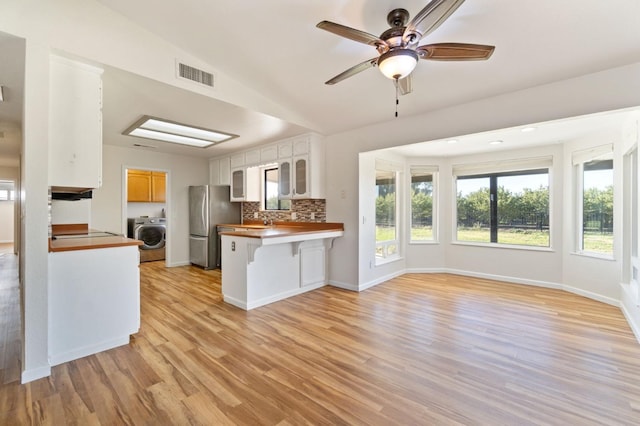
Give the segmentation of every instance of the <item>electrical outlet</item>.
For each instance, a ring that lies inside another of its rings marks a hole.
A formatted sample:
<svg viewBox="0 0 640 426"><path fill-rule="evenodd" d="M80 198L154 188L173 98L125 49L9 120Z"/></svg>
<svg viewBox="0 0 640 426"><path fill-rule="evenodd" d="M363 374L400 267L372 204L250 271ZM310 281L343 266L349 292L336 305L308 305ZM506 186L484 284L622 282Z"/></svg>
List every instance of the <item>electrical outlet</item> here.
<svg viewBox="0 0 640 426"><path fill-rule="evenodd" d="M340 195L340 196L342 199L346 199L346 192L345 190L341 190Z"/></svg>
<svg viewBox="0 0 640 426"><path fill-rule="evenodd" d="M259 216L258 212L254 212L253 218L254 217L256 220Z"/></svg>
<svg viewBox="0 0 640 426"><path fill-rule="evenodd" d="M316 213L312 212L310 214L310 220L315 220L315 214Z"/></svg>
<svg viewBox="0 0 640 426"><path fill-rule="evenodd" d="M297 218L297 214L296 212L292 212L291 214L291 218L292 220L296 220Z"/></svg>
<svg viewBox="0 0 640 426"><path fill-rule="evenodd" d="M231 244L231 251L235 251L236 245L235 246L235 242L234 240Z"/></svg>

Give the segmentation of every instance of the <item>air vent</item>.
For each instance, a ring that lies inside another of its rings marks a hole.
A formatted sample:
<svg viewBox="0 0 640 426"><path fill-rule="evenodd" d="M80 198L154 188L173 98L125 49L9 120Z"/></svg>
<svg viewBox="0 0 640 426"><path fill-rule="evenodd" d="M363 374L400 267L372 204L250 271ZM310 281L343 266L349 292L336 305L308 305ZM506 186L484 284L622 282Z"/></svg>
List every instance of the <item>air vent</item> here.
<svg viewBox="0 0 640 426"><path fill-rule="evenodd" d="M214 74L198 69L182 63L178 62L178 77L199 83L200 84L205 85L209 87L214 87Z"/></svg>

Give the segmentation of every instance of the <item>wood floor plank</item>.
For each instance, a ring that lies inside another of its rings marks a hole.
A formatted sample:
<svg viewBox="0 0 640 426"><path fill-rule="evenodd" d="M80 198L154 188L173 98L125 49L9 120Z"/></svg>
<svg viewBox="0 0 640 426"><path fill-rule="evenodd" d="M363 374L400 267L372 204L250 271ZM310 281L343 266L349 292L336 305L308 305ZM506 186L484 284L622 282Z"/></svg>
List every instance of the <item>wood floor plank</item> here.
<svg viewBox="0 0 640 426"><path fill-rule="evenodd" d="M190 267L165 268L162 261L141 264L141 329L128 345L54 367L50 378L19 385L19 293L12 265L0 274L0 424L135 425L248 424L252 425L401 424L635 425L640 423L640 347L619 308L561 291L444 274L406 274L360 293L327 287L247 312L222 302L220 272Z"/></svg>

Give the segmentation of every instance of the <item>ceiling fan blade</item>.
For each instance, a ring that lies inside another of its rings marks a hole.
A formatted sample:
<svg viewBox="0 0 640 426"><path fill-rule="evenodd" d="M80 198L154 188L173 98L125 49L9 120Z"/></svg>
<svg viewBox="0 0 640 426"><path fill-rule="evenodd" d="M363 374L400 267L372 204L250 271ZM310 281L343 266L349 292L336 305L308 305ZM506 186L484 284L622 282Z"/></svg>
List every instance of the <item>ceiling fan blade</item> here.
<svg viewBox="0 0 640 426"><path fill-rule="evenodd" d="M402 79L398 80L398 87L400 95L405 95L411 93L412 89L412 81L411 74L408 75L408 76Z"/></svg>
<svg viewBox="0 0 640 426"><path fill-rule="evenodd" d="M494 51L496 46L460 43L437 43L427 45L419 46L416 51L421 59L444 61L461 61L484 60L488 59Z"/></svg>
<svg viewBox="0 0 640 426"><path fill-rule="evenodd" d="M387 42L374 35L349 27L328 21L322 21L316 25L316 27L327 31L346 38L378 48L380 46L388 47Z"/></svg>
<svg viewBox="0 0 640 426"><path fill-rule="evenodd" d="M378 57L368 60L356 65L337 75L324 83L328 85L332 85L363 71L369 68L375 67L377 63Z"/></svg>
<svg viewBox="0 0 640 426"><path fill-rule="evenodd" d="M425 36L437 29L450 15L454 13L457 9L465 0L432 0L418 13L406 27L403 36L403 40L410 46L415 46Z"/></svg>

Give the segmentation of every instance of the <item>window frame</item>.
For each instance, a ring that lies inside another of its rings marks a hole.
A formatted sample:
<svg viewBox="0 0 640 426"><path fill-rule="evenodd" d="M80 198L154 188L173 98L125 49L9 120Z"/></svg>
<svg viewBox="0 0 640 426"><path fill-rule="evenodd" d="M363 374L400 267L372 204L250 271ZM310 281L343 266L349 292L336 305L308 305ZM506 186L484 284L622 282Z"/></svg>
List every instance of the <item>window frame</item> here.
<svg viewBox="0 0 640 426"><path fill-rule="evenodd" d="M408 179L408 186L407 207L408 212L407 221L408 227L407 238L408 244L436 244L439 242L438 237L437 197L438 189L438 166L430 166L413 164L409 166ZM431 194L431 239L413 239L413 181L414 173L426 174L430 174L432 187Z"/></svg>
<svg viewBox="0 0 640 426"><path fill-rule="evenodd" d="M615 260L615 228L616 224L615 217L615 205L612 206L612 239L613 237L611 252L607 253L584 249L584 229L585 225L584 220L584 195L585 191L584 182L585 164L606 161L611 163L612 180L611 185L615 195L615 178L616 162L613 156L613 144L608 144L586 149L572 152L572 165L574 173L574 233L575 237L574 241L573 254L609 260Z"/></svg>
<svg viewBox="0 0 640 426"><path fill-rule="evenodd" d="M280 172L278 164L274 164L270 165L267 165L261 168L261 210L271 212L287 211L291 211L291 200L287 199L281 199L279 195L279 175L277 182L278 186L276 190L278 205L277 209L268 208L267 199L267 183L268 185L267 173L276 170ZM289 208L283 208L283 202L289 202Z"/></svg>
<svg viewBox="0 0 640 426"><path fill-rule="evenodd" d="M552 173L553 157L528 158L492 162L488 163L453 165L452 205L454 220L452 224L452 244L471 245L477 245L487 247L495 247L542 251L552 251L553 231L551 214L552 210ZM498 177L529 175L531 174L546 174L548 178L548 208L547 212L549 233L548 245L534 245L499 243L498 238L499 220L497 207L498 203ZM458 180L466 179L480 178L489 178L490 189L489 193L490 199L490 236L488 242L458 240ZM494 200L491 200L491 194L494 194Z"/></svg>
<svg viewBox="0 0 640 426"><path fill-rule="evenodd" d="M402 259L403 229L402 205L403 199L402 192L404 184L402 178L402 169L390 164L386 164L383 160L377 160L374 175L375 181L374 192L377 192L378 172L392 173L394 177L394 183L395 187L394 192L395 195L394 216L395 238L391 240L377 241L377 203L378 195L374 194L373 215L374 219L373 223L374 229L374 258L375 266L379 266ZM390 254L388 249L393 246L396 249ZM382 255L377 254L380 248L382 248Z"/></svg>

